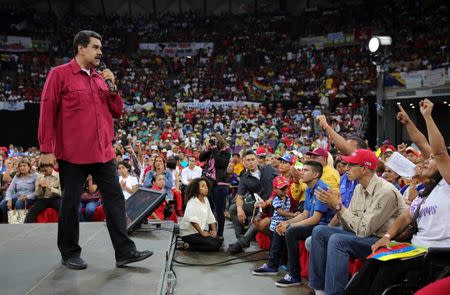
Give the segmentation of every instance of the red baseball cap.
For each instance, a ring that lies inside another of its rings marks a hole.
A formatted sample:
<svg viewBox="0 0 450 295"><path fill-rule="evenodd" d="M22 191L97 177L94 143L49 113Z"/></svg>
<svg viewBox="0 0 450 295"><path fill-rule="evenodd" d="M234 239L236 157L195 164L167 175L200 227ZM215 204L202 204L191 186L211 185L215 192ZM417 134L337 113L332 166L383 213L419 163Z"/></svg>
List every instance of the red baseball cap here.
<svg viewBox="0 0 450 295"><path fill-rule="evenodd" d="M320 148L317 148L310 152L307 152L307 155L312 155L325 157L327 160L328 156L328 151L326 149L322 148L318 147Z"/></svg>
<svg viewBox="0 0 450 295"><path fill-rule="evenodd" d="M353 152L351 156L343 156L341 157L344 162L352 164L358 164L367 167L372 170L376 169L379 161L374 152L371 151L366 149L358 149Z"/></svg>
<svg viewBox="0 0 450 295"><path fill-rule="evenodd" d="M289 180L285 177L280 175L280 176L275 177L273 181L273 187L279 189L288 186L290 184Z"/></svg>

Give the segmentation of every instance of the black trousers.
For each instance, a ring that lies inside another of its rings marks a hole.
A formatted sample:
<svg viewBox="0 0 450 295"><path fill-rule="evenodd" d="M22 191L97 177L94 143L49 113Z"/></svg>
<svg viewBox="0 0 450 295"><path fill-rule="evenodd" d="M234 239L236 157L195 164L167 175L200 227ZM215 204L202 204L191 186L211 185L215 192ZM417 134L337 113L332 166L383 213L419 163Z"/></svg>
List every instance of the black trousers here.
<svg viewBox="0 0 450 295"><path fill-rule="evenodd" d="M274 231L270 231L271 242L269 252L268 266L273 269L278 269L281 263L282 264L286 257L286 248L287 250L285 236L280 235Z"/></svg>
<svg viewBox="0 0 450 295"><path fill-rule="evenodd" d="M24 223L35 223L36 221L37 215L43 211L48 208L52 208L57 210L58 211L60 210L61 204L61 198L59 197L52 197L54 198L50 198L36 199L33 205L29 210L25 219Z"/></svg>
<svg viewBox="0 0 450 295"><path fill-rule="evenodd" d="M59 211L58 234L58 239L57 243L63 259L74 257L79 257L81 253L81 248L79 245L79 206L84 184L88 175L91 174L101 193L103 198L103 207L106 218L106 222L109 233L115 252L115 257L117 261L125 256L131 251L136 249L134 242L128 236L126 226L125 201L123 193L120 185L116 167L113 160L106 163L82 164L75 164L65 161L60 160L58 161L62 194L62 199L61 210Z"/></svg>
<svg viewBox="0 0 450 295"><path fill-rule="evenodd" d="M193 234L185 236L182 236L181 239L185 242L189 244L189 250L196 251L211 252L218 251L221 246L224 240L218 237L215 238L211 237L202 237L200 234L196 233L198 234Z"/></svg>
<svg viewBox="0 0 450 295"><path fill-rule="evenodd" d="M377 295L381 295L384 291L388 287L402 282L408 275L421 273L426 269L423 258L422 256L406 260L401 260L381 261L374 259L370 259L366 261L361 269L346 288L344 294L349 295L358 294ZM416 279L414 283L419 283Z"/></svg>

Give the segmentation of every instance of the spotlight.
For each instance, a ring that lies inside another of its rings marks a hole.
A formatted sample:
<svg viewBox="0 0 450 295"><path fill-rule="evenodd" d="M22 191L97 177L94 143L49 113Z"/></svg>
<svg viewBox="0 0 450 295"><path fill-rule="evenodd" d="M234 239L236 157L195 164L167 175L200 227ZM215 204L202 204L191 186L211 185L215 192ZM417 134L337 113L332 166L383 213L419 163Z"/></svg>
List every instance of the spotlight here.
<svg viewBox="0 0 450 295"><path fill-rule="evenodd" d="M412 109L416 108L414 107L416 106L411 106Z"/></svg>
<svg viewBox="0 0 450 295"><path fill-rule="evenodd" d="M374 53L378 51L381 45L382 46L390 46L392 43L392 38L389 36L373 36L370 40L368 45L370 52Z"/></svg>
<svg viewBox="0 0 450 295"><path fill-rule="evenodd" d="M442 102L445 104L447 104L447 101Z"/></svg>
<svg viewBox="0 0 450 295"><path fill-rule="evenodd" d="M401 103L399 102L397 102L397 105L401 105Z"/></svg>

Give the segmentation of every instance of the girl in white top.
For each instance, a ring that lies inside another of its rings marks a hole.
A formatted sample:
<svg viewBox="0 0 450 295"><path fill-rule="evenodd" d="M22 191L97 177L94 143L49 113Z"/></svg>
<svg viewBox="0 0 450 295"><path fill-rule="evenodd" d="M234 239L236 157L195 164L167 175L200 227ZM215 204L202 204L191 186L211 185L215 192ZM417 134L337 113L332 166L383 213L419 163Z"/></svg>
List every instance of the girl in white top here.
<svg viewBox="0 0 450 295"><path fill-rule="evenodd" d="M125 199L126 200L135 192L137 191L139 186L137 178L129 174L131 170L131 166L127 162L123 161L118 164L119 180L120 183L122 188Z"/></svg>
<svg viewBox="0 0 450 295"><path fill-rule="evenodd" d="M180 223L180 234L184 243L182 246L183 249L197 251L218 251L223 242L223 239L217 237L217 225L216 220L212 212L208 199L208 193L210 189L210 184L205 177L193 179L186 189L186 197L187 203L185 212L183 218Z"/></svg>

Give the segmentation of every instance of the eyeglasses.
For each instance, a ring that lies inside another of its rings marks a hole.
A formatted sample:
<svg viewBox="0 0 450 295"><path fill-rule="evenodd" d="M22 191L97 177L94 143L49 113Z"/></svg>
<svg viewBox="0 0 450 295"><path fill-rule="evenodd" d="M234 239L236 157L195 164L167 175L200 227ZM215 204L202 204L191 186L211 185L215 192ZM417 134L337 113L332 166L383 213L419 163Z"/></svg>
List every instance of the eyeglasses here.
<svg viewBox="0 0 450 295"><path fill-rule="evenodd" d="M289 186L286 186L278 189L282 190L280 191L286 191L288 187Z"/></svg>

